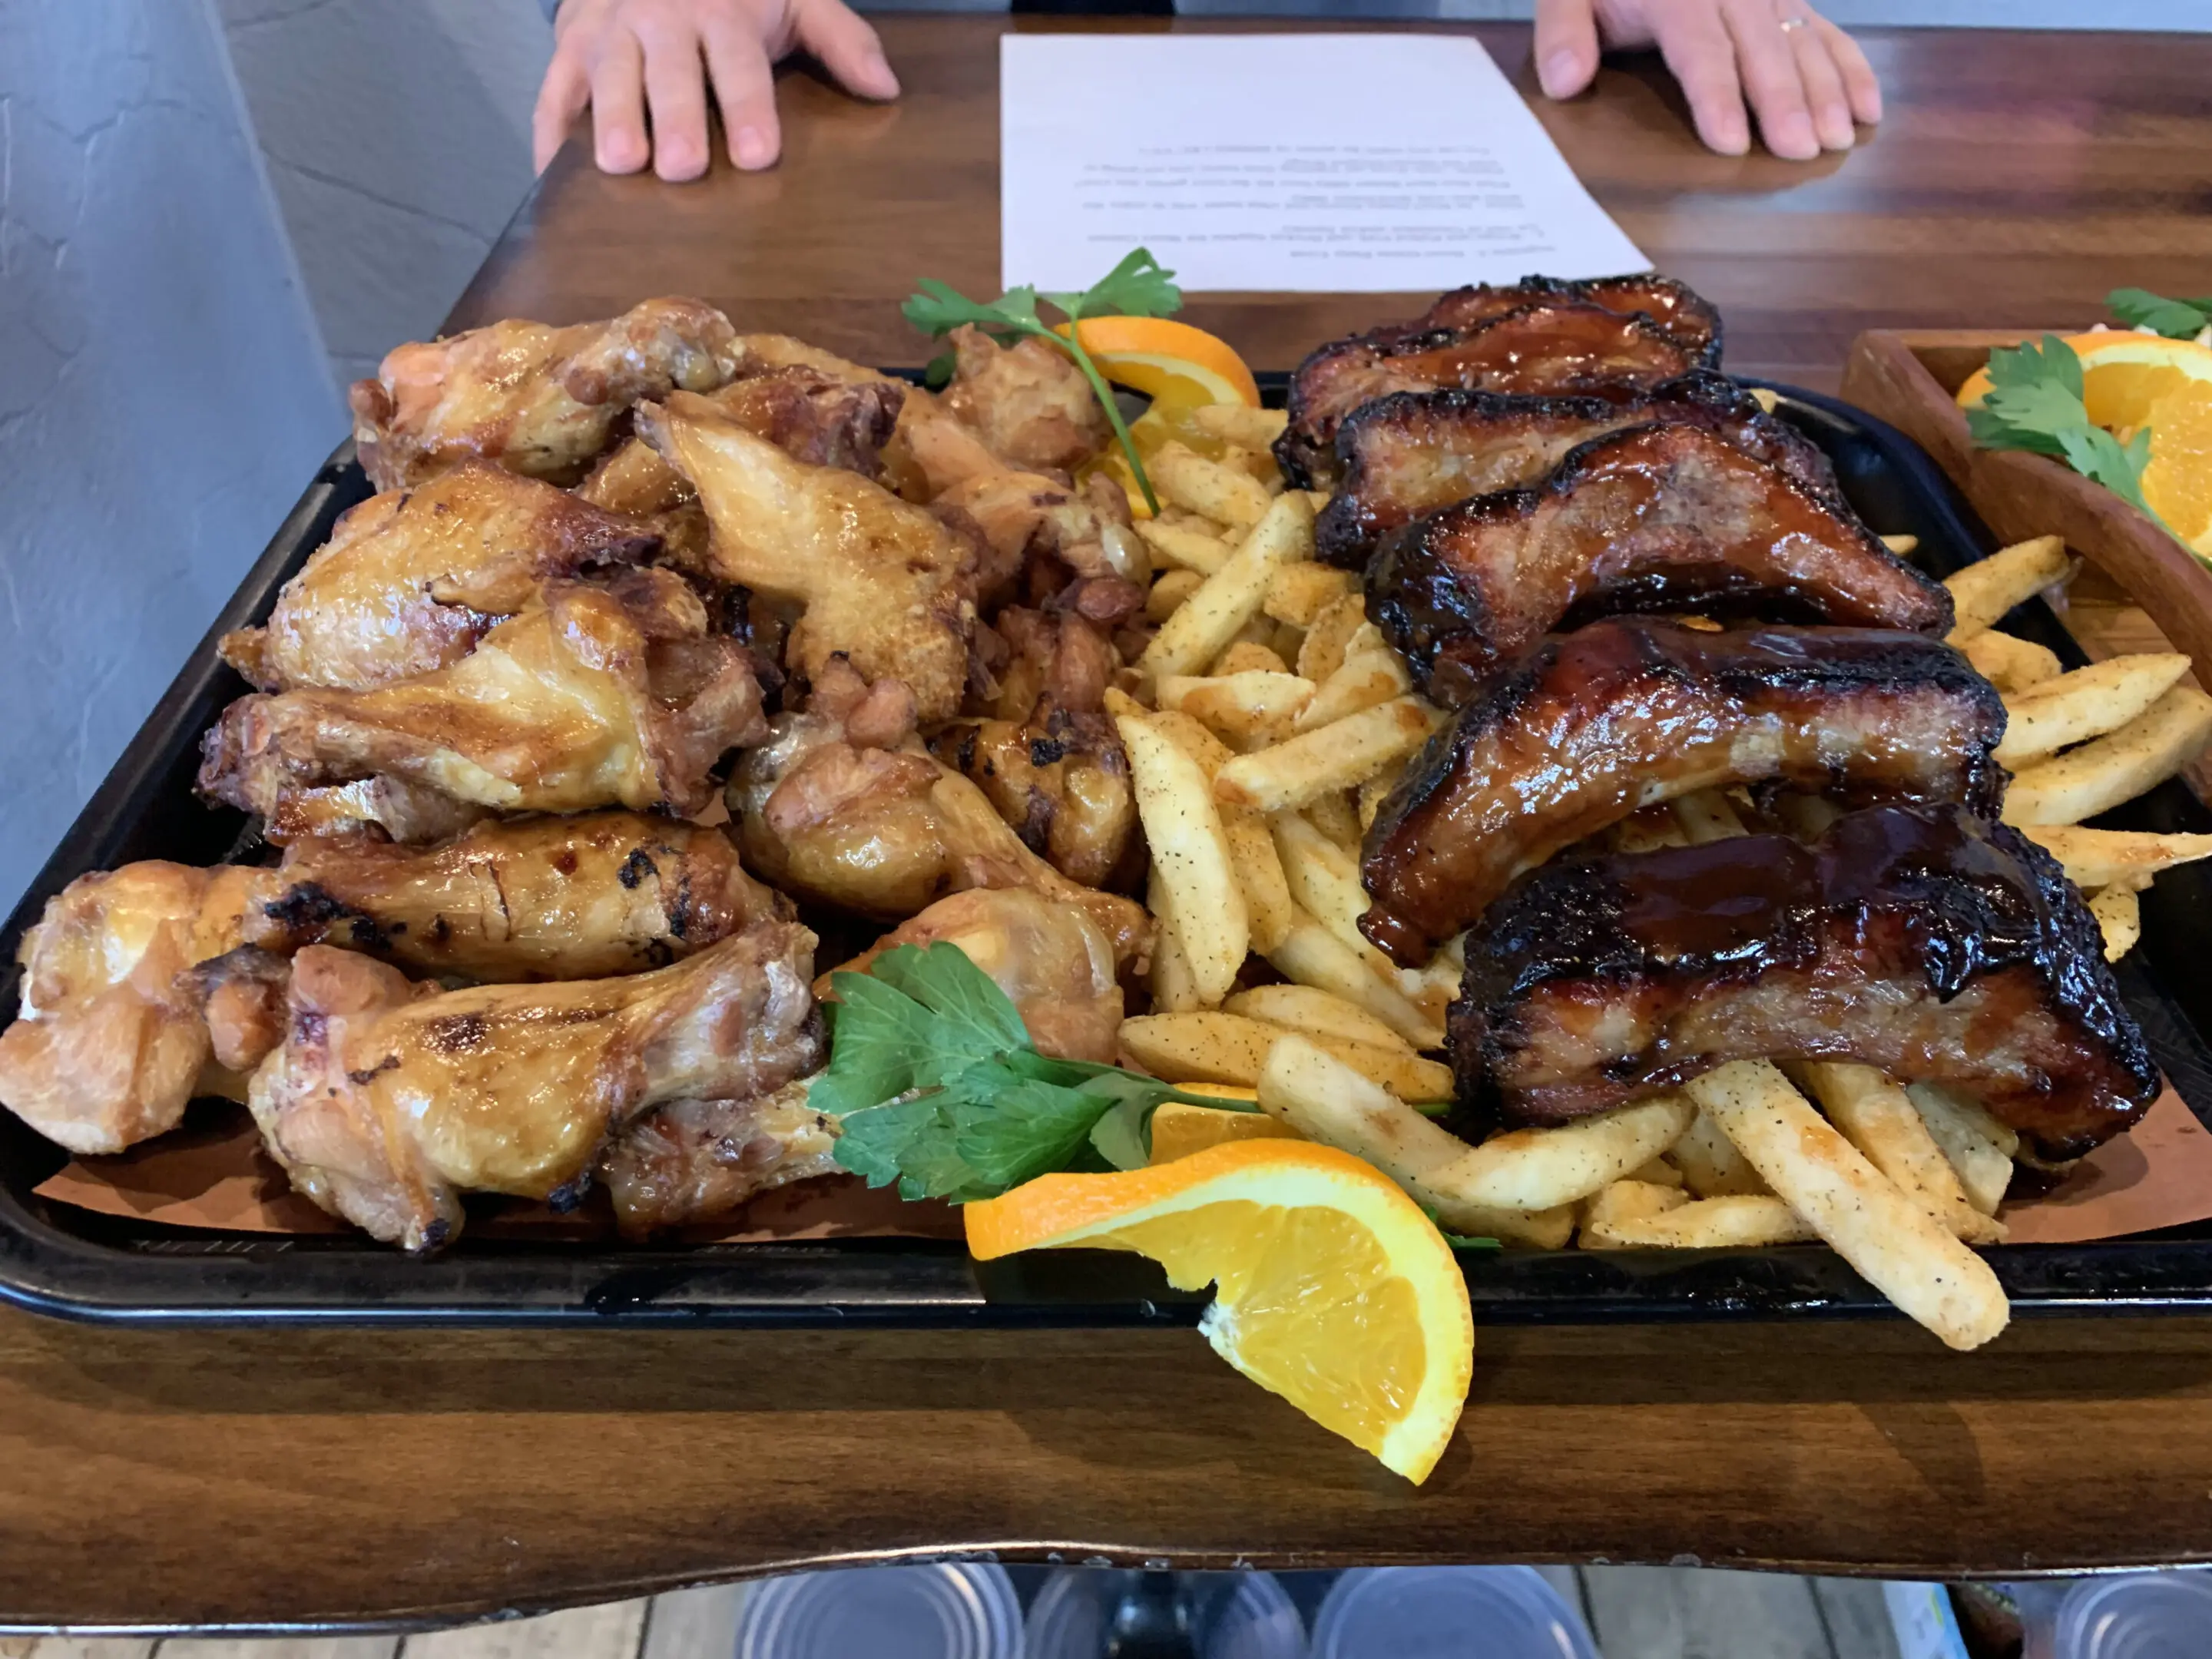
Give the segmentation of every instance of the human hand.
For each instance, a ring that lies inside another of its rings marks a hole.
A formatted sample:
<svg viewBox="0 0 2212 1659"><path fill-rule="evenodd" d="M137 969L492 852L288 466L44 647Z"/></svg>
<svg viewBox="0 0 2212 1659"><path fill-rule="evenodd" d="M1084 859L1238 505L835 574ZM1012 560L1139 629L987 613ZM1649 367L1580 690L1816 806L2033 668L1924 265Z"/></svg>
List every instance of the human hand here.
<svg viewBox="0 0 2212 1659"><path fill-rule="evenodd" d="M1584 89L1595 76L1601 50L1656 46L1682 88L1701 139L1715 151L1740 155L1750 148L1746 94L1768 149L1784 159L1809 160L1825 149L1846 150L1855 141L1854 121L1875 124L1882 113L1880 87L1864 54L1849 35L1801 0L1536 0L1534 47L1540 84L1547 96L1562 100Z"/></svg>
<svg viewBox="0 0 2212 1659"><path fill-rule="evenodd" d="M556 46L532 117L536 167L542 172L556 153L575 117L588 105L592 109L596 164L608 173L635 173L651 161L659 176L672 182L698 178L709 164L706 93L710 76L732 161L742 169L763 169L776 160L781 143L771 65L796 47L812 52L848 90L869 99L896 99L900 89L874 30L841 0L562 0L556 18Z"/></svg>

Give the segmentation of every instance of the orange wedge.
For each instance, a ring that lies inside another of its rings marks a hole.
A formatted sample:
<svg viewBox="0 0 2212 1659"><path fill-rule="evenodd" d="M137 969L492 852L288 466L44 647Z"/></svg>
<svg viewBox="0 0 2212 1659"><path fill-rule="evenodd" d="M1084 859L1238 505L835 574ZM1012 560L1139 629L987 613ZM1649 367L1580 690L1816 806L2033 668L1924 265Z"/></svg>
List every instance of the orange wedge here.
<svg viewBox="0 0 2212 1659"><path fill-rule="evenodd" d="M1212 1108L1172 1101L1159 1105L1151 1119L1151 1164L1170 1163L1229 1142L1255 1139L1301 1139L1304 1138L1289 1124L1264 1112ZM1256 1091L1224 1085L1178 1085L1184 1092L1256 1101Z"/></svg>
<svg viewBox="0 0 2212 1659"><path fill-rule="evenodd" d="M963 1206L968 1246L979 1261L1036 1248L1085 1247L1133 1250L1161 1263L1178 1289L1218 1288L1200 1327L1217 1352L1237 1370L1415 1483L1424 1480L1450 1440L1471 1380L1474 1334L1466 1283L1449 1248L1425 1214L1381 1171L1347 1153L1309 1141L1237 1140L1145 1170L1102 1175L1045 1175L999 1198Z"/></svg>
<svg viewBox="0 0 2212 1659"><path fill-rule="evenodd" d="M1161 402L1182 405L1231 403L1258 407L1261 400L1253 374L1237 353L1218 336L1169 318L1105 317L1085 320L1080 325L1080 342L1107 379Z"/></svg>
<svg viewBox="0 0 2212 1659"><path fill-rule="evenodd" d="M2212 385L2192 384L2153 402L2143 422L2151 432L2150 459L2140 482L2145 501L2174 534L2201 557L2212 562Z"/></svg>

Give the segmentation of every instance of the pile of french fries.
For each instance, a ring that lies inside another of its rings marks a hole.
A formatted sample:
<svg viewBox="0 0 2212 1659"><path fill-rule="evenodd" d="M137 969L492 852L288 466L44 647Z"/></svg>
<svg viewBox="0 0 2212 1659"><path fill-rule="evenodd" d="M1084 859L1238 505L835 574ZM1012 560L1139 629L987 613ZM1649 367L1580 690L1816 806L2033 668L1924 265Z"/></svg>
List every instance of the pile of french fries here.
<svg viewBox="0 0 2212 1659"><path fill-rule="evenodd" d="M1285 488L1267 452L1283 417L1242 409L1201 411L1222 459L1170 444L1150 468L1164 510L1139 526L1159 567L1147 612L1159 629L1139 662L1109 694L1152 860L1146 902L1159 925L1147 1013L1122 1024L1123 1057L1164 1079L1249 1099L1282 1132L1326 1142L1364 1158L1398 1182L1449 1231L1544 1249L1744 1248L1819 1238L1949 1346L1971 1349L2002 1330L2009 1313L1996 1278L1970 1247L2003 1240L1997 1211L2012 1175L2018 1137L1976 1103L1932 1085L1899 1085L1861 1065L1734 1062L1666 1095L1556 1127L1512 1130L1470 1145L1432 1121L1453 1092L1450 1070L1432 1059L1463 969L1463 938L1421 969L1401 969L1364 939L1358 842L1382 799L1442 720L1371 623L1353 576L1314 562L1315 495ZM2069 574L2063 544L2049 537L2007 549L1953 578L1959 647L2005 696L2011 724L1998 759L2016 775L2003 816L2051 850L2089 897L2115 957L2136 937L2136 896L2158 870L2212 854L2212 838L2082 829L2080 823L2179 772L2212 738L2212 707L2177 653L2123 657L2066 674L2049 651L1993 629L2007 611ZM1611 832L1617 848L1697 843L1747 832L1736 799L1707 790L1643 812ZM1252 953L1289 981L1238 989ZM1821 827L1822 803L1806 800L1807 830Z"/></svg>

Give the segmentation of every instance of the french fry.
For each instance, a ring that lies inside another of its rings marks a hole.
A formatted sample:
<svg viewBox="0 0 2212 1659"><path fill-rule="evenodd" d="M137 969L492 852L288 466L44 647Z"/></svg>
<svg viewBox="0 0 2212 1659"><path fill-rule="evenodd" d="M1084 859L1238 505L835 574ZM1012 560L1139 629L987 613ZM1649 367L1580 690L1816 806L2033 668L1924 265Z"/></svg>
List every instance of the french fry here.
<svg viewBox="0 0 2212 1659"><path fill-rule="evenodd" d="M1148 985L1155 1012L1194 1012L1202 1006L1189 963L1183 952L1170 914L1171 900L1156 867L1148 872L1146 908L1158 923L1151 962Z"/></svg>
<svg viewBox="0 0 2212 1659"><path fill-rule="evenodd" d="M1307 626L1307 631L1296 666L1299 674L1319 684L1329 678L1343 663L1348 643L1366 623L1364 596L1354 591L1321 611Z"/></svg>
<svg viewBox="0 0 2212 1659"><path fill-rule="evenodd" d="M1382 805L1402 780L1413 757L1409 756L1400 763L1386 768L1362 783L1356 793L1355 804L1360 829L1363 834L1370 828Z"/></svg>
<svg viewBox="0 0 2212 1659"><path fill-rule="evenodd" d="M1277 497L1229 556L1162 626L1139 659L1139 668L1154 678L1196 672L1214 659L1259 613L1273 573L1285 565L1311 560L1314 544L1311 511L1301 494Z"/></svg>
<svg viewBox="0 0 2212 1659"><path fill-rule="evenodd" d="M1650 1183L1681 1188L1686 1185L1682 1171L1668 1161L1665 1153L1653 1158L1637 1169L1629 1172L1626 1178Z"/></svg>
<svg viewBox="0 0 2212 1659"><path fill-rule="evenodd" d="M1237 877L1246 900L1250 946L1263 953L1278 944L1295 919L1296 911L1264 817L1244 808L1218 806L1223 832L1228 842ZM1207 727L1183 709L1167 709L1147 716L1152 725L1197 764L1209 783L1233 752Z"/></svg>
<svg viewBox="0 0 2212 1659"><path fill-rule="evenodd" d="M1146 468L1160 497L1234 528L1256 526L1270 508L1270 498L1263 486L1248 471L1202 457L1179 441L1170 440L1148 459Z"/></svg>
<svg viewBox="0 0 2212 1659"><path fill-rule="evenodd" d="M1781 400L1778 393L1769 388L1761 386L1754 386L1747 388L1751 396L1763 411L1771 415L1779 405Z"/></svg>
<svg viewBox="0 0 2212 1659"><path fill-rule="evenodd" d="M1337 672L1318 687L1316 694L1298 715L1295 728L1303 732L1407 695L1413 684L1402 657L1387 647L1347 655Z"/></svg>
<svg viewBox="0 0 2212 1659"><path fill-rule="evenodd" d="M1441 1028L1449 1005L1458 997L1466 973L1465 948L1467 935L1464 932L1445 942L1422 969L1397 970L1398 988Z"/></svg>
<svg viewBox="0 0 2212 1659"><path fill-rule="evenodd" d="M1420 700L1407 696L1299 734L1270 748L1238 757L1223 768L1214 782L1218 799L1269 812L1303 807L1322 796L1350 788L1425 744L1431 732L1431 710Z"/></svg>
<svg viewBox="0 0 2212 1659"><path fill-rule="evenodd" d="M1906 1085L1906 1093L1955 1173L1971 1204L1985 1215L1996 1215L2013 1176L2019 1135L1978 1104L1939 1085L1917 1083Z"/></svg>
<svg viewBox="0 0 2212 1659"><path fill-rule="evenodd" d="M2070 570L2063 538L2048 534L2005 547L1974 563L1966 566L1945 580L1954 604L1954 627L1948 639L1955 646L1994 625L1999 618L2039 592L2063 580Z"/></svg>
<svg viewBox="0 0 2212 1659"><path fill-rule="evenodd" d="M1686 1128L1696 1109L1679 1095L1665 1095L1554 1127L1518 1129L1492 1137L1450 1163L1424 1173L1425 1184L1461 1203L1501 1209L1541 1210L1588 1198L1672 1146Z"/></svg>
<svg viewBox="0 0 2212 1659"><path fill-rule="evenodd" d="M1252 450L1267 451L1287 426L1287 416L1285 410L1254 408L1243 404L1219 404L1200 405L1191 412L1191 421L1200 432L1225 442Z"/></svg>
<svg viewBox="0 0 2212 1659"><path fill-rule="evenodd" d="M1250 943L1250 915L1237 872L1235 857L1202 767L1148 720L1126 717L1115 721L1128 762L1138 812L1152 860L1169 896L1169 913L1201 1003L1218 1004L1232 986Z"/></svg>
<svg viewBox="0 0 2212 1659"><path fill-rule="evenodd" d="M1750 1249L1812 1239L1818 1235L1781 1200L1771 1196L1734 1195L1705 1199L1670 1206L1655 1214L1584 1221L1579 1242L1588 1249Z"/></svg>
<svg viewBox="0 0 2212 1659"><path fill-rule="evenodd" d="M2008 1302L1990 1267L1883 1176L1808 1103L1770 1062L1736 1060L1690 1081L1686 1089L1787 1205L1888 1299L1955 1350L1974 1349L1994 1338L2009 1321Z"/></svg>
<svg viewBox="0 0 2212 1659"><path fill-rule="evenodd" d="M2012 771L2059 750L2113 732L2143 713L2190 671L2190 658L2179 653L2149 653L2117 657L2075 670L2005 698L2008 722L1993 758Z"/></svg>
<svg viewBox="0 0 2212 1659"><path fill-rule="evenodd" d="M1890 552L1900 557L1907 556L1916 552L1919 545L1919 539L1917 535L1907 533L1898 533L1881 536L1880 539Z"/></svg>
<svg viewBox="0 0 2212 1659"><path fill-rule="evenodd" d="M1580 1228L1586 1244L1594 1234L1602 1236L1627 1224L1655 1219L1692 1201L1684 1191L1669 1184L1650 1182L1626 1177L1610 1183L1580 1206Z"/></svg>
<svg viewBox="0 0 2212 1659"><path fill-rule="evenodd" d="M1298 1035L1398 1099L1420 1101L1449 1098L1452 1081L1449 1068L1410 1053L1403 1043L1374 1044L1322 1033L1292 1033L1278 1025L1228 1012L1204 1011L1146 1015L1123 1021L1120 1030L1120 1047L1134 1062L1165 1081L1256 1085L1273 1043Z"/></svg>
<svg viewBox="0 0 2212 1659"><path fill-rule="evenodd" d="M2179 771L2212 739L2212 697L2186 684L2173 685L2141 714L2117 730L2069 751L2028 766L2012 778L2001 813L2005 823L2019 825L2077 823L2137 796Z"/></svg>
<svg viewBox="0 0 2212 1659"><path fill-rule="evenodd" d="M1154 713L1127 691L1117 685L1109 685L1103 690L1102 701L1104 712L1117 720L1123 717L1146 718Z"/></svg>
<svg viewBox="0 0 2212 1659"><path fill-rule="evenodd" d="M1972 1244L2002 1243L2006 1229L1971 1204L1950 1164L1928 1129L1921 1115L1904 1090L1872 1067L1848 1063L1812 1062L1784 1069L1816 1099L1830 1121L1875 1167L1955 1236Z"/></svg>
<svg viewBox="0 0 2212 1659"><path fill-rule="evenodd" d="M2002 692L2015 692L2057 677L2063 667L2056 654L2048 648L1990 628L1972 636L1960 647L1972 665Z"/></svg>
<svg viewBox="0 0 2212 1659"><path fill-rule="evenodd" d="M1358 822L1355 793L1344 789L1327 792L1305 805L1304 816L1323 836L1357 855L1359 851L1364 828Z"/></svg>
<svg viewBox="0 0 2212 1659"><path fill-rule="evenodd" d="M1239 639L1224 650L1210 669L1210 674L1218 677L1255 672L1291 676L1288 662L1269 645L1247 639Z"/></svg>
<svg viewBox="0 0 2212 1659"><path fill-rule="evenodd" d="M1261 1109L1291 1124L1308 1138L1336 1146L1367 1160L1404 1188L1453 1232L1559 1249L1571 1234L1574 1217L1571 1206L1536 1213L1504 1212L1458 1204L1425 1188L1424 1172L1449 1162L1466 1150L1466 1145L1305 1038L1287 1035L1272 1047L1256 1089Z"/></svg>
<svg viewBox="0 0 2212 1659"><path fill-rule="evenodd" d="M2069 879L2086 892L2118 884L2132 886L2166 869L2212 856L2212 835L2168 834L2095 829L2075 825L2034 825L2023 827L2022 833L2059 860Z"/></svg>
<svg viewBox="0 0 2212 1659"><path fill-rule="evenodd" d="M1395 1030L1417 1051L1442 1048L1444 1035L1442 1020L1421 1010L1396 987L1371 969L1364 957L1309 915L1300 914L1279 945L1264 953L1270 964L1294 982L1332 992L1368 1012Z"/></svg>
<svg viewBox="0 0 2212 1659"><path fill-rule="evenodd" d="M1686 846L1690 841L1680 819L1668 804L1642 809L1613 826L1610 836L1615 851L1632 853Z"/></svg>
<svg viewBox="0 0 2212 1659"><path fill-rule="evenodd" d="M1687 1188L1698 1198L1770 1195L1765 1182L1711 1120L1701 1110L1684 1134L1670 1151L1669 1157L1682 1171Z"/></svg>
<svg viewBox="0 0 2212 1659"><path fill-rule="evenodd" d="M1176 569L1206 576L1214 574L1226 562L1232 550L1229 542L1185 523L1164 522L1156 519L1137 521L1137 531L1158 560Z"/></svg>
<svg viewBox="0 0 2212 1659"><path fill-rule="evenodd" d="M2108 962L2119 960L2139 941L2142 929L2139 897L2136 890L2111 885L2091 896L2087 904L2102 933L2104 957Z"/></svg>
<svg viewBox="0 0 2212 1659"><path fill-rule="evenodd" d="M1719 790L1709 788L1692 792L1668 803L1688 844L1699 845L1746 835L1746 829L1733 804Z"/></svg>
<svg viewBox="0 0 2212 1659"><path fill-rule="evenodd" d="M1263 604L1265 615L1303 630L1310 628L1323 611L1357 589L1358 580L1352 573L1326 565L1310 562L1285 566L1272 577Z"/></svg>
<svg viewBox="0 0 2212 1659"><path fill-rule="evenodd" d="M1147 620L1155 623L1163 623L1196 591L1203 579L1196 571L1186 568L1170 569L1156 580L1147 592L1145 613Z"/></svg>
<svg viewBox="0 0 2212 1659"><path fill-rule="evenodd" d="M1357 1004L1329 992L1304 985L1284 983L1255 988L1232 994L1223 1004L1224 1012L1241 1015L1300 1033L1326 1035L1387 1048L1395 1047L1412 1054L1413 1049L1401 1034Z"/></svg>
<svg viewBox="0 0 2212 1659"><path fill-rule="evenodd" d="M1249 671L1211 677L1164 676L1157 684L1156 694L1160 708L1178 710L1194 716L1234 749L1245 752L1263 749L1289 735L1297 714L1316 695L1312 683L1294 675L1261 671Z"/></svg>
<svg viewBox="0 0 2212 1659"><path fill-rule="evenodd" d="M1326 837L1299 813L1271 814L1267 819L1292 899L1302 908L1381 972L1395 971L1358 930L1358 919L1370 907L1356 853Z"/></svg>

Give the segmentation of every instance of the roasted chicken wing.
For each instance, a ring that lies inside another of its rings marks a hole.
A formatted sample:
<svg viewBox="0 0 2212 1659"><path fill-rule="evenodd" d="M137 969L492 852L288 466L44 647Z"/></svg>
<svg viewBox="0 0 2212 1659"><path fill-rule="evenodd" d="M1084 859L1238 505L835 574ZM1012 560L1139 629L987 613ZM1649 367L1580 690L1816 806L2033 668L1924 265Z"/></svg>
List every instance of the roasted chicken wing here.
<svg viewBox="0 0 2212 1659"><path fill-rule="evenodd" d="M564 327L509 319L437 341L405 343L386 356L376 377L356 381L349 392L360 462L380 490L416 485L473 455L531 477L571 483L603 453L635 400L666 396L672 390L708 392L729 380L738 366L738 338L723 313L697 300L666 298L646 301L617 318Z"/></svg>
<svg viewBox="0 0 2212 1659"><path fill-rule="evenodd" d="M544 605L493 629L473 653L449 668L368 691L307 690L244 697L228 708L205 740L200 788L218 799L277 820L289 792L389 774L434 788L455 799L501 810L578 811L615 805L695 812L713 799L709 769L732 749L764 736L760 690L748 652L733 640L708 635L705 607L679 577L660 569L626 570L605 585L553 584Z"/></svg>
<svg viewBox="0 0 2212 1659"><path fill-rule="evenodd" d="M639 432L696 488L713 531L707 557L714 574L768 599L804 607L785 644L785 666L811 683L834 656L847 656L867 678L896 678L911 690L924 722L939 722L957 712L968 680L976 573L974 548L932 514L843 469L804 465L751 432L705 398L679 396L638 409Z"/></svg>
<svg viewBox="0 0 2212 1659"><path fill-rule="evenodd" d="M248 941L284 953L313 942L368 951L416 972L493 981L599 977L667 965L762 920L790 915L788 902L744 873L733 844L721 830L623 811L480 824L456 839L431 848L409 848L362 837L303 839L289 848L271 897L249 907L242 928Z"/></svg>
<svg viewBox="0 0 2212 1659"><path fill-rule="evenodd" d="M247 1100L270 1151L307 1197L381 1239L426 1252L450 1242L462 1225L461 1193L478 1189L563 1203L579 1194L609 1135L653 1105L678 1099L738 1099L763 1095L820 1065L823 1044L811 990L812 934L792 922L767 920L677 965L638 975L534 986L490 986L437 994L371 957L313 945L295 958L286 1040L254 1075Z"/></svg>
<svg viewBox="0 0 2212 1659"><path fill-rule="evenodd" d="M1103 447L1111 436L1111 428L1090 384L1066 353L1039 338L1027 336L1004 348L971 325L952 331L956 372L943 399L951 413L974 430L994 454L1018 469L1051 468L1068 471Z"/></svg>
<svg viewBox="0 0 2212 1659"><path fill-rule="evenodd" d="M214 985L195 978L192 969L240 949L245 912L267 891L274 872L229 866L211 870L151 860L81 878L49 902L18 949L22 969L20 1014L0 1035L0 1101L46 1137L78 1153L112 1153L175 1127L195 1093L237 1093L238 1079L219 1075L204 1008ZM224 1058L233 1065L257 1064L260 1055L231 1043Z"/></svg>
<svg viewBox="0 0 2212 1659"><path fill-rule="evenodd" d="M727 799L750 864L781 890L885 921L901 921L947 895L975 888L1027 888L1085 911L1113 942L1117 959L1126 965L1149 958L1151 924L1139 905L1070 881L1025 846L975 785L923 751L911 727L884 716L895 703L883 682L869 689L843 664L829 671L806 712L779 716L768 743L746 755L731 781Z"/></svg>
<svg viewBox="0 0 2212 1659"><path fill-rule="evenodd" d="M609 1146L599 1172L611 1194L618 1224L625 1236L638 1238L725 1214L763 1191L836 1171L837 1122L808 1106L809 1079L801 1079L766 1095L738 1100L684 1100L660 1106L638 1118Z"/></svg>
<svg viewBox="0 0 2212 1659"><path fill-rule="evenodd" d="M386 491L341 517L331 538L282 589L266 625L227 634L220 647L224 659L264 691L309 686L360 690L448 666L466 655L495 623L527 607L550 580L568 578L594 565L635 563L654 552L659 539L646 525L597 507L549 485L472 459L416 489Z"/></svg>

